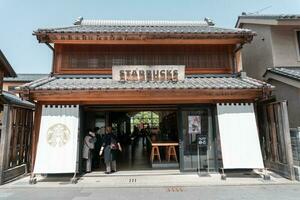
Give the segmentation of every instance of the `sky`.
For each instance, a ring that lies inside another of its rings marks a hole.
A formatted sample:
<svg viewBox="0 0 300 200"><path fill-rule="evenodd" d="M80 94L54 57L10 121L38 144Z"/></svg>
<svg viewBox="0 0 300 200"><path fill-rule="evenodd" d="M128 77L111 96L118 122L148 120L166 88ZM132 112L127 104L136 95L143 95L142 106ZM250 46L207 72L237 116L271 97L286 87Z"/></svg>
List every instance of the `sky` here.
<svg viewBox="0 0 300 200"><path fill-rule="evenodd" d="M108 19L141 20L202 20L207 17L213 20L217 26L233 28L237 19L242 12L251 13L259 12L259 14L300 14L300 0L180 0L87 0L0 0L0 48L3 52L10 63L17 73L48 73L51 71L52 59L52 51L44 44L39 44L35 37L31 33L39 28L46 28L66 26L70 26L80 15L86 19Z"/></svg>

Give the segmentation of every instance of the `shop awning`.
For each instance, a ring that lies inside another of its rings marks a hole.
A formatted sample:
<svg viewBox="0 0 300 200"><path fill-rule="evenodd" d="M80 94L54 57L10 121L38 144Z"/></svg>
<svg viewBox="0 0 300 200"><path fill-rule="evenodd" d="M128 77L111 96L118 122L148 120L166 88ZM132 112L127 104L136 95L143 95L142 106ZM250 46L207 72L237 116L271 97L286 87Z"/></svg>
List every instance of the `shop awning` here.
<svg viewBox="0 0 300 200"><path fill-rule="evenodd" d="M39 137L37 149L36 159L34 169L34 173L75 173L77 169L76 170L76 166L78 155L78 144L79 112L79 105L56 105L48 106L43 106L42 113Z"/></svg>
<svg viewBox="0 0 300 200"><path fill-rule="evenodd" d="M221 142L221 146L223 162L223 169L235 169L250 168L248 169L264 168L259 140L258 133L254 111L253 104L218 104L217 106L218 118L219 130Z"/></svg>

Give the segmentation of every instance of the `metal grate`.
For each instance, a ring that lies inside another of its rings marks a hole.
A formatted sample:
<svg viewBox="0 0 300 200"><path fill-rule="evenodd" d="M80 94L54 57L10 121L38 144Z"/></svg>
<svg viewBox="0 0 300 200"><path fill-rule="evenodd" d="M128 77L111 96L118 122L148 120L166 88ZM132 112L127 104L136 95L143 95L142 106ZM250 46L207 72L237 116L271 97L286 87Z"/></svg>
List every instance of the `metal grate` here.
<svg viewBox="0 0 300 200"><path fill-rule="evenodd" d="M183 187L168 187L167 190L167 192L184 192L184 191Z"/></svg>

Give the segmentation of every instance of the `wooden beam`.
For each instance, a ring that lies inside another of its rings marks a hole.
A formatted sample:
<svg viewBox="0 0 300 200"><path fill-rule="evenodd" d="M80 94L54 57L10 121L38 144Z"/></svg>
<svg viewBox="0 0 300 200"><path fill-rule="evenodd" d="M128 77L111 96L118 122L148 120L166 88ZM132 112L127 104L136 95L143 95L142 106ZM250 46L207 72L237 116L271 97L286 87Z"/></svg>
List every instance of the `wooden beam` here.
<svg viewBox="0 0 300 200"><path fill-rule="evenodd" d="M55 44L100 44L119 45L124 44L128 45L132 44L137 45L146 45L144 44L151 45L163 44L174 45L178 45L187 44L191 45L196 44L223 44L221 45L228 44L237 44L241 43L245 40L241 38L231 38L225 39L221 38L223 39L148 39L142 40L144 39L138 40L53 40L52 42Z"/></svg>
<svg viewBox="0 0 300 200"><path fill-rule="evenodd" d="M54 70L56 70L54 74L58 74L56 75L63 74L68 74L72 75L77 74L95 74L108 75L112 75L112 69L97 69L99 70L91 69L63 69L65 68L59 69L58 67ZM191 68L187 67L185 71L185 74L189 75L198 74L225 74L232 73L232 69L230 67L218 68Z"/></svg>
<svg viewBox="0 0 300 200"><path fill-rule="evenodd" d="M139 90L114 90L71 90L51 91L43 90L32 92L32 98L38 101L58 103L94 104L101 104L105 105L114 104L120 105L147 104L181 104L204 103L233 102L252 102L262 94L261 90L255 89L240 90L236 89L229 90L221 89L216 89L212 90L208 89L153 89L149 90L145 89Z"/></svg>

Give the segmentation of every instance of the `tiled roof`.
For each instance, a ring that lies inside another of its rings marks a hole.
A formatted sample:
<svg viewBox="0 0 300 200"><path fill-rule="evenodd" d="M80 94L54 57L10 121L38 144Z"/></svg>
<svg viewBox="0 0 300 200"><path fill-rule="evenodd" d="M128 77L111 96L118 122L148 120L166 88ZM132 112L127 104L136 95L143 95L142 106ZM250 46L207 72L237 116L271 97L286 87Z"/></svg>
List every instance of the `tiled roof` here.
<svg viewBox="0 0 300 200"><path fill-rule="evenodd" d="M4 72L4 76L7 77L15 77L16 75L15 71L14 70L10 64L1 50L0 48L0 70L3 70Z"/></svg>
<svg viewBox="0 0 300 200"><path fill-rule="evenodd" d="M83 20L74 23L77 25L67 27L55 28L39 29L33 33L35 34L56 33L164 33L169 34L169 33L192 34L217 34L221 35L223 34L246 35L253 35L254 33L250 30L246 29L232 28L223 28L212 26L210 26L206 23L202 21L144 21L132 20L134 21L126 20Z"/></svg>
<svg viewBox="0 0 300 200"><path fill-rule="evenodd" d="M15 105L22 106L29 108L34 108L35 106L34 104L28 101L23 100L17 96L8 92L5 91L4 90L0 96L0 99L6 103Z"/></svg>
<svg viewBox="0 0 300 200"><path fill-rule="evenodd" d="M6 77L4 78L4 82L30 82L35 80L40 79L43 77L47 77L50 75L48 74L17 74L17 77Z"/></svg>
<svg viewBox="0 0 300 200"><path fill-rule="evenodd" d="M153 81L149 82L146 81L142 82L126 82L114 81L110 78L98 76L84 76L80 77L64 76L58 76L56 77L51 77L38 80L21 86L21 90L22 89L28 88L32 90L105 90L120 89L124 90L141 89L259 89L265 86L267 87L271 87L271 85L265 83L248 77L243 78L239 77L227 76L213 76L193 77L187 78L183 81L173 82L172 81L158 82Z"/></svg>
<svg viewBox="0 0 300 200"><path fill-rule="evenodd" d="M268 72L274 73L280 75L293 79L299 80L300 82L300 66L296 67L282 67L268 68L267 71Z"/></svg>
<svg viewBox="0 0 300 200"><path fill-rule="evenodd" d="M300 15L298 14L282 14L266 15L254 15L251 14L247 15L243 15L239 16L239 18L250 19L265 19L282 20L298 20L300 19Z"/></svg>

